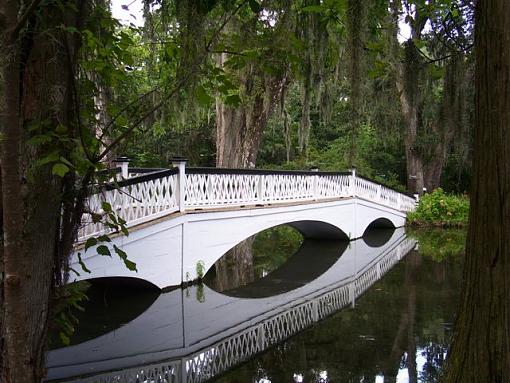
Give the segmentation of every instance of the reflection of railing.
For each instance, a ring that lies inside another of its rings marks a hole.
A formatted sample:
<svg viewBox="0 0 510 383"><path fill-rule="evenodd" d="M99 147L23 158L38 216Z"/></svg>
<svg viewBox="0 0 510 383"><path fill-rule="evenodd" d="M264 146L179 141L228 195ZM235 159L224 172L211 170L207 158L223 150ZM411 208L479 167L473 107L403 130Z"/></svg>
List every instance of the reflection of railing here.
<svg viewBox="0 0 510 383"><path fill-rule="evenodd" d="M310 202L357 196L381 205L405 212L413 210L415 206L415 200L411 197L351 173L326 172L275 171L240 169L186 168L183 161L177 167L169 170L153 169L122 169L127 179L111 183L89 198L78 240L83 240L90 236L104 233L109 229L98 219L104 214L103 203L107 202L120 217L125 220L128 227L133 226L178 211L183 212L187 209L208 209L238 206Z"/></svg>
<svg viewBox="0 0 510 383"><path fill-rule="evenodd" d="M160 383L194 383L203 382L233 367L243 361L275 344L284 340L310 326L314 323L351 304L415 246L416 242L412 239L407 238L381 256L362 270L348 282L341 285L337 285L325 292L313 298L259 322L206 348L180 359L114 372L78 379L81 382L116 383L124 382L129 383L155 382Z"/></svg>

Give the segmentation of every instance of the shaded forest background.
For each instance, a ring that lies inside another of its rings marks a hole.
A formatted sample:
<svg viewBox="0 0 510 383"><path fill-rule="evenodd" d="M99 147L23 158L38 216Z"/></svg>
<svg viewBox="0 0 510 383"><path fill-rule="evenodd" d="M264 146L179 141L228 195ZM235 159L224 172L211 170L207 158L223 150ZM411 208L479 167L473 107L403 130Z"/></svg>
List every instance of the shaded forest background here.
<svg viewBox="0 0 510 383"><path fill-rule="evenodd" d="M232 167L343 170L355 166L364 175L401 189L421 193L441 185L448 191L465 192L469 187L473 123L474 88L473 27L474 1L464 0L299 0L194 0L144 1L144 26L121 25L111 14L108 0L5 0L0 3L0 92L2 231L0 255L0 380L7 382L38 382L43 378L48 327L67 305L72 294L65 286L69 272L68 261L91 187L108 181L103 171L119 155L129 155L137 166L169 166L170 158L178 154L189 158L191 165ZM122 232L122 222L105 222ZM410 33L400 37L400 26L407 25ZM107 213L97 219L112 219Z"/></svg>
<svg viewBox="0 0 510 383"><path fill-rule="evenodd" d="M180 155L189 159L192 166L251 167L297 169L343 170L355 166L362 174L401 189L407 186L412 193L443 186L447 191L464 192L468 190L471 158L471 135L473 120L473 3L469 1L445 1L432 3L425 1L326 1L307 0L299 2L283 1L244 2L219 32L217 21L219 12L224 13L228 3L195 1L144 5L144 27L120 27L129 38L128 51L132 59L120 90L111 87L105 101L115 103L120 99L132 99L143 90L155 90L143 101L149 104L161 103L159 109L148 116L116 153L129 155L137 166L168 166L171 156ZM167 101L165 91L170 79L174 82L184 78L188 81ZM405 23L409 30L405 36L399 31Z"/></svg>

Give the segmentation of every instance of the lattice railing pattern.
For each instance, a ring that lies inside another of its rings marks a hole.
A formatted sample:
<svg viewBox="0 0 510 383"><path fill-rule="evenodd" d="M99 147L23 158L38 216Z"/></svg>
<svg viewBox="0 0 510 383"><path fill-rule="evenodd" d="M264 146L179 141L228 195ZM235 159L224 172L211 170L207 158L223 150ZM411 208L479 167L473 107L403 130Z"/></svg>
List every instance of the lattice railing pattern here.
<svg viewBox="0 0 510 383"><path fill-rule="evenodd" d="M352 175L339 173L297 172L262 172L246 170L222 169L193 169L180 175L175 170L173 174L157 169L152 173L147 169L139 169L137 173L129 173L137 176L119 183L128 185L109 189L91 196L88 201L88 211L102 215L101 202L108 202L120 216L127 221L129 227L179 210L192 209L206 209L237 206L245 206L326 200L338 198L358 197L402 211L410 211L415 209L415 200L408 196L363 178ZM79 240L83 240L92 235L98 235L107 231L102 223L93 223L91 214L85 214L82 228L79 233ZM184 186L178 183L184 178Z"/></svg>
<svg viewBox="0 0 510 383"><path fill-rule="evenodd" d="M100 216L104 214L102 206L104 202L110 203L113 212L126 221L128 227L177 211L179 207L176 197L177 179L177 174L171 174L162 177L118 187L108 190L104 190L89 197L86 208L87 212L82 219L82 226L78 236L81 241L92 235L97 235L108 232L102 221L94 223L92 213Z"/></svg>
<svg viewBox="0 0 510 383"><path fill-rule="evenodd" d="M264 350L265 346L264 341L263 326L254 326L222 341L212 347L186 358L186 378L184 381L188 383L202 382L225 371L243 361L246 354L253 355Z"/></svg>
<svg viewBox="0 0 510 383"><path fill-rule="evenodd" d="M405 255L414 248L416 241L407 237L358 275L354 280L325 292L307 301L290 308L220 341L215 344L181 359L122 371L98 375L92 378L76 380L82 382L115 383L124 382L128 383L151 382L158 383L169 382L200 383L222 373L273 345L282 341L349 305L378 280Z"/></svg>
<svg viewBox="0 0 510 383"><path fill-rule="evenodd" d="M257 203L259 200L259 193L258 184L261 176L257 175L241 174L186 174L185 193L185 207L194 208L213 207L239 205L245 205Z"/></svg>
<svg viewBox="0 0 510 383"><path fill-rule="evenodd" d="M120 371L91 376L92 377L82 377L75 380L70 380L66 382L97 383L182 383L181 375L182 369L182 364L181 360L177 360L158 364L154 364L137 368L128 369Z"/></svg>

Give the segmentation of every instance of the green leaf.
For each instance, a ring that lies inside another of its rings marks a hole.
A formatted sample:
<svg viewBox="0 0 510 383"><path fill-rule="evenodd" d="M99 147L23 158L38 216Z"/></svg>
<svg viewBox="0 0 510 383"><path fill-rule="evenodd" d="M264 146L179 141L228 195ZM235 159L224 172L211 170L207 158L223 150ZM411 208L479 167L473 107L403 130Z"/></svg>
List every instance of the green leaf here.
<svg viewBox="0 0 510 383"><path fill-rule="evenodd" d="M46 156L36 162L37 167L38 166L42 166L45 165L49 163L58 161L59 157L60 157L59 152L57 149Z"/></svg>
<svg viewBox="0 0 510 383"><path fill-rule="evenodd" d="M225 97L225 104L228 105L236 107L240 105L241 103L241 99L238 94L232 94Z"/></svg>
<svg viewBox="0 0 510 383"><path fill-rule="evenodd" d="M101 207L102 205L102 209L106 212L111 212L112 210L111 204L107 202L102 202Z"/></svg>
<svg viewBox="0 0 510 383"><path fill-rule="evenodd" d="M119 256L119 257L123 259L127 259L127 254L121 249L117 246L115 245L113 245L115 251Z"/></svg>
<svg viewBox="0 0 510 383"><path fill-rule="evenodd" d="M210 104L214 101L214 98L208 94L202 86L198 86L195 91L195 93L197 100L201 105L206 106Z"/></svg>
<svg viewBox="0 0 510 383"><path fill-rule="evenodd" d="M129 232L126 226L124 225L122 225L120 229L120 230L125 236L129 236Z"/></svg>
<svg viewBox="0 0 510 383"><path fill-rule="evenodd" d="M123 260L125 265L130 271L134 271L137 272L136 263L133 262L127 259L125 259Z"/></svg>
<svg viewBox="0 0 510 383"><path fill-rule="evenodd" d="M115 245L113 245L115 251L118 255L123 261L126 267L131 271L136 271L137 273L136 263L133 262L128 259L127 254L126 252L125 252L117 246Z"/></svg>
<svg viewBox="0 0 510 383"><path fill-rule="evenodd" d="M83 271L87 273L91 273L91 272L86 266L81 257L81 255L82 254L78 253L78 260L81 267Z"/></svg>
<svg viewBox="0 0 510 383"><path fill-rule="evenodd" d="M85 251L87 251L90 247L95 246L98 242L98 240L94 237L90 237L92 238L88 238L85 244Z"/></svg>
<svg viewBox="0 0 510 383"><path fill-rule="evenodd" d="M251 10L255 13L260 13L263 9L261 5L260 5L258 1L254 0L249 0L249 5Z"/></svg>
<svg viewBox="0 0 510 383"><path fill-rule="evenodd" d="M111 240L109 236L107 235L102 235L97 238L98 243L99 242L111 242Z"/></svg>
<svg viewBox="0 0 510 383"><path fill-rule="evenodd" d="M61 156L59 159L60 161L71 168L75 166L68 160L64 157Z"/></svg>
<svg viewBox="0 0 510 383"><path fill-rule="evenodd" d="M70 340L69 336L68 336L63 332L59 332L59 336L61 341L64 346L68 346L70 344Z"/></svg>
<svg viewBox="0 0 510 383"><path fill-rule="evenodd" d="M68 131L66 126L62 124L60 124L55 128L55 132L60 135L66 134L67 132Z"/></svg>
<svg viewBox="0 0 510 383"><path fill-rule="evenodd" d="M108 247L104 245L99 245L96 250L98 254L105 256L110 256L111 258L111 253L109 248Z"/></svg>
<svg viewBox="0 0 510 383"><path fill-rule="evenodd" d="M53 165L52 170L52 174L62 177L64 177L69 171L70 170L68 166L62 163L57 163Z"/></svg>

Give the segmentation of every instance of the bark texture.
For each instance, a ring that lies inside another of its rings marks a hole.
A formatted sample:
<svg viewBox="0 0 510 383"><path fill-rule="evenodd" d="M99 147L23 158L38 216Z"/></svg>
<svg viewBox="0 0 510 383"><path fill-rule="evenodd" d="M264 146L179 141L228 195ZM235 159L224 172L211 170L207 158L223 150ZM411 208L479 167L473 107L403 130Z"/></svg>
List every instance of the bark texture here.
<svg viewBox="0 0 510 383"><path fill-rule="evenodd" d="M477 2L475 40L476 65L475 74L475 122L474 155L470 219L466 248L466 259L462 297L453 340L449 356L445 383L471 383L478 382L501 383L510 381L510 187L510 28L509 20L510 4L507 0L485 0Z"/></svg>
<svg viewBox="0 0 510 383"><path fill-rule="evenodd" d="M3 138L1 145L1 176L3 224L2 263L4 274L1 287L2 303L1 310L0 381L7 383L40 382L44 376L45 351L51 299L54 292L55 281L60 275L62 256L70 251L73 242L72 227L63 227L71 217L76 224L76 218L62 203L66 180L51 173L52 164L36 164L39 160L55 149L54 143L37 145L31 144L30 139L34 136L53 132L59 126L66 126L71 133L74 120L74 102L72 94L73 67L77 50L75 40L71 38L61 29L62 25L77 27L81 16L80 11L86 2L80 2L72 11L64 10L56 4L42 6L36 9L38 1L29 6L19 1L5 1L0 4L0 22L3 93L0 118ZM73 179L68 179L67 184L74 185ZM25 11L28 17L23 19Z"/></svg>
<svg viewBox="0 0 510 383"><path fill-rule="evenodd" d="M237 107L226 105L218 99L216 105L217 125L216 154L216 167L251 168L255 166L263 132L267 125L269 117L277 103L286 81L286 77L269 75L263 73L253 65L249 65L240 72L240 83L244 102ZM222 54L221 65L226 56Z"/></svg>

